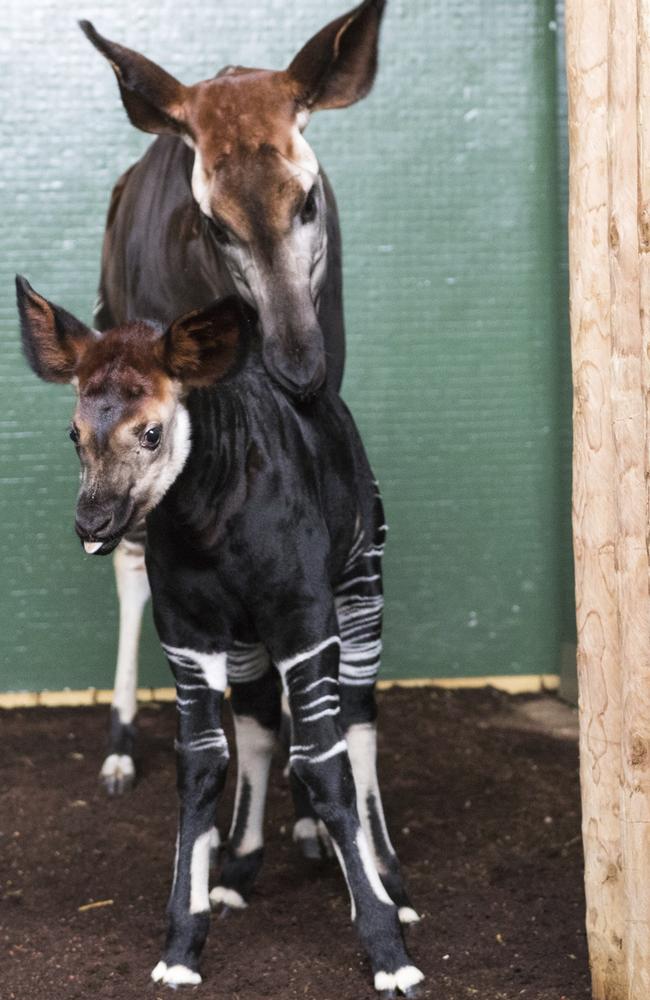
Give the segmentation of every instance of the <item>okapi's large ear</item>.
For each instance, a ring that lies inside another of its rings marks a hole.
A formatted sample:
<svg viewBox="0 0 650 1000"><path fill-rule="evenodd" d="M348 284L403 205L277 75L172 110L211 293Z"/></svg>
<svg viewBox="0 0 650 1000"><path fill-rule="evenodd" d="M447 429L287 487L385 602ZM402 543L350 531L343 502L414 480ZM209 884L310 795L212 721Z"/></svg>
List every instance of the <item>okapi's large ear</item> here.
<svg viewBox="0 0 650 1000"><path fill-rule="evenodd" d="M379 31L386 0L365 0L359 6L327 25L310 40L293 59L287 72L300 86L298 101L309 110L320 110L346 107L365 97L372 87L376 74Z"/></svg>
<svg viewBox="0 0 650 1000"><path fill-rule="evenodd" d="M86 37L109 61L115 73L125 109L132 124L145 132L156 133L186 134L183 106L187 88L155 63L138 53L100 36L90 21L84 20L78 23Z"/></svg>
<svg viewBox="0 0 650 1000"><path fill-rule="evenodd" d="M24 277L16 275L17 302L20 319L23 350L27 361L37 376L46 381L61 383L69 383L73 377L77 364L87 345L96 335L86 326L65 310L51 303L35 291Z"/></svg>
<svg viewBox="0 0 650 1000"><path fill-rule="evenodd" d="M164 335L165 366L170 375L189 388L202 387L214 384L227 374L235 365L240 354L240 332L243 326L249 322L251 313L236 296L214 302L202 309L195 310L174 321Z"/></svg>

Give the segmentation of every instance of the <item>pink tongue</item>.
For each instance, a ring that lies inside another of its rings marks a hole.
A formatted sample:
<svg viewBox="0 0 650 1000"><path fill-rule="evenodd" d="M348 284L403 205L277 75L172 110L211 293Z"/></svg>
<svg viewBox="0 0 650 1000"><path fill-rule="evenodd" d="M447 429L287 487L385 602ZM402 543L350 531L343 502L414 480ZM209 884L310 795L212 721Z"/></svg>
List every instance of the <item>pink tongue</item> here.
<svg viewBox="0 0 650 1000"><path fill-rule="evenodd" d="M84 542L84 548L87 554L93 554L97 552L101 548L103 543L100 541L95 541L93 542L89 541Z"/></svg>

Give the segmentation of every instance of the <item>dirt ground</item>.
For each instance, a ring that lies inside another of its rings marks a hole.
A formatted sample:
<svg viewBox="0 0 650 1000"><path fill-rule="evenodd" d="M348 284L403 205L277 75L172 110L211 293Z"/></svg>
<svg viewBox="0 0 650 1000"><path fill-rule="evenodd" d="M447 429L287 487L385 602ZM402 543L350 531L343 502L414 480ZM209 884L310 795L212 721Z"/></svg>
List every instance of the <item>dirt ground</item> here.
<svg viewBox="0 0 650 1000"><path fill-rule="evenodd" d="M583 908L576 743L571 728L540 732L540 699L510 698L494 691L392 690L381 695L380 764L386 812L421 922L407 933L414 960L428 976L420 996L437 1000L586 1000L589 996ZM57 1000L92 997L101 1000L165 1000L170 994L147 979L160 954L174 849L176 812L173 748L174 708L148 705L140 712L139 781L129 796L108 800L97 783L107 721L106 709L38 709L0 713L0 953L2 957L0 996L5 1000ZM265 865L249 910L214 920L202 963L204 983L186 994L222 1000L361 1000L372 997L370 972L349 922L349 903L342 877L332 863L315 872L297 857L290 835L291 807L279 760L271 780ZM232 781L220 824L225 832L232 798ZM110 905L80 910L87 903L109 900Z"/></svg>

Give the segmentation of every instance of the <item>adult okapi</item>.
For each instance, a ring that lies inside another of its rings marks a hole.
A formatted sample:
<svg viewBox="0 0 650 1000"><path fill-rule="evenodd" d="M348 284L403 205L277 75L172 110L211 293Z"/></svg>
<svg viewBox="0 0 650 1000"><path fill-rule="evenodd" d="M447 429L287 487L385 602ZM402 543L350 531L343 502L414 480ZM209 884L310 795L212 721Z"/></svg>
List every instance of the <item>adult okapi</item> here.
<svg viewBox="0 0 650 1000"><path fill-rule="evenodd" d="M367 95L375 79L379 30L386 0L367 0L323 28L299 51L286 70L274 71L228 66L211 79L187 87L143 56L101 36L89 22L80 22L84 33L114 68L126 112L134 126L159 136L142 159L121 176L112 194L104 243L96 325L100 330L144 316L167 324L179 314L236 291L259 313L264 364L268 374L297 399L313 394L325 380L334 390L340 387L344 358L340 235L334 194L303 133L313 111L346 107ZM139 526L126 537L114 555L120 607L120 635L109 753L100 772L108 792L123 791L132 782L138 646L142 613L149 595L143 555L144 527ZM308 820L296 823L295 836L307 853L313 852L316 827ZM234 650L245 676L247 657L266 657L264 649L245 656ZM97 541L86 543L87 552L106 551Z"/></svg>
<svg viewBox="0 0 650 1000"><path fill-rule="evenodd" d="M73 383L78 397L70 434L82 465L75 526L82 541L113 547L146 514L147 520L146 562L152 589L156 628L176 680L178 721L177 764L181 807L165 949L152 978L172 986L200 984L199 961L208 930L210 902L242 901L258 868L264 788L249 783L253 768L268 774L271 745L274 680L279 674L291 713L290 767L309 793L317 816L326 825L348 885L354 922L371 964L375 987L384 997L413 996L423 976L408 957L400 926L415 919L386 829L375 767L375 684L381 648L381 559L386 529L380 497L354 422L339 395L330 388L305 402L295 403L265 372L253 313L232 297L184 316L167 326L138 320L98 334L38 294L20 277L17 286L24 351L35 373L47 381ZM217 887L209 892L209 856L216 806L226 777L228 746L220 718L227 681L247 689L245 723L251 728L245 751L238 847ZM246 685L241 684L241 662L229 652L259 648L268 649L273 663L248 663Z"/></svg>

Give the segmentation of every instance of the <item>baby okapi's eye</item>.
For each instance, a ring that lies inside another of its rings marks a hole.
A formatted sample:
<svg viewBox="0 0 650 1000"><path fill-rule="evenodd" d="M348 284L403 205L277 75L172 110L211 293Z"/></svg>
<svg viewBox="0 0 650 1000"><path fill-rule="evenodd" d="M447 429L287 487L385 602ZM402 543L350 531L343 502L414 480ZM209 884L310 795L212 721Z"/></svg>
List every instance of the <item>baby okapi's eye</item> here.
<svg viewBox="0 0 650 1000"><path fill-rule="evenodd" d="M71 424L68 432L70 439L75 445L75 446L79 444L79 433L78 429L74 423Z"/></svg>
<svg viewBox="0 0 650 1000"><path fill-rule="evenodd" d="M158 424L147 429L142 436L141 441L145 447L151 450L155 450L158 446L161 440L162 428Z"/></svg>
<svg viewBox="0 0 650 1000"><path fill-rule="evenodd" d="M313 185L308 194L303 205L300 216L303 223L304 224L311 222L315 218L317 209L316 189L316 185Z"/></svg>

